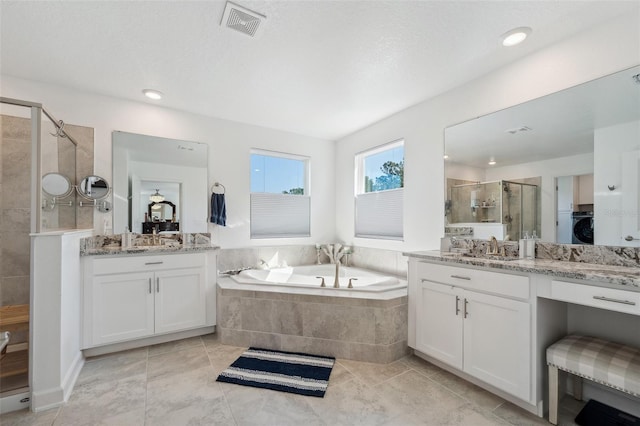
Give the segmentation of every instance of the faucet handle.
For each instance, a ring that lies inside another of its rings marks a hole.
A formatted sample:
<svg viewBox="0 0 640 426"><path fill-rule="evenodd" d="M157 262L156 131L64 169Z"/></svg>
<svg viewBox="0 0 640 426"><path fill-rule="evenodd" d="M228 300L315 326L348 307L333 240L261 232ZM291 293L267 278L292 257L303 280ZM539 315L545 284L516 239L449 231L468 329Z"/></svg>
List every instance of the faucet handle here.
<svg viewBox="0 0 640 426"><path fill-rule="evenodd" d="M320 287L326 287L325 281L324 277L318 276L315 277L322 280L321 281Z"/></svg>
<svg viewBox="0 0 640 426"><path fill-rule="evenodd" d="M353 288L353 286L352 281L354 280L358 280L358 278L350 278L348 284L348 288Z"/></svg>

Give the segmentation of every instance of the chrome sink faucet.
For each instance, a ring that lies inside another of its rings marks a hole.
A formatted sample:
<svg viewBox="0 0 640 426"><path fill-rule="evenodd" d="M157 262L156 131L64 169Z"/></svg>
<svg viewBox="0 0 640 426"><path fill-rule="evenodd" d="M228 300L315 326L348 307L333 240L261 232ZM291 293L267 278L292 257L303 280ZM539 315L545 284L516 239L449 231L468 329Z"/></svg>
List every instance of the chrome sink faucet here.
<svg viewBox="0 0 640 426"><path fill-rule="evenodd" d="M486 254L489 255L498 255L499 253L499 247L498 242L495 236L491 236L489 241L489 245L488 245Z"/></svg>
<svg viewBox="0 0 640 426"><path fill-rule="evenodd" d="M159 235L157 232L156 228L154 227L152 231L152 235L151 244L153 246L159 245L160 239Z"/></svg>

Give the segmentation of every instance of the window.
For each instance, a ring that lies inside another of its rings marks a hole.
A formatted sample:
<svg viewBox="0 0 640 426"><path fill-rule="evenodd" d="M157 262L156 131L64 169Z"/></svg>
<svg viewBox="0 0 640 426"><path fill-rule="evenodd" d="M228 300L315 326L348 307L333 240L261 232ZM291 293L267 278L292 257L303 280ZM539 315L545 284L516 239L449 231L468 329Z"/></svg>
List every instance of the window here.
<svg viewBox="0 0 640 426"><path fill-rule="evenodd" d="M309 184L309 159L305 157L259 150L251 150L251 189L250 202L251 208L250 219L250 228L251 238L310 237L310 207Z"/></svg>
<svg viewBox="0 0 640 426"><path fill-rule="evenodd" d="M355 200L355 237L403 240L403 198L404 176L404 140L399 140L356 155L355 160L356 177Z"/></svg>

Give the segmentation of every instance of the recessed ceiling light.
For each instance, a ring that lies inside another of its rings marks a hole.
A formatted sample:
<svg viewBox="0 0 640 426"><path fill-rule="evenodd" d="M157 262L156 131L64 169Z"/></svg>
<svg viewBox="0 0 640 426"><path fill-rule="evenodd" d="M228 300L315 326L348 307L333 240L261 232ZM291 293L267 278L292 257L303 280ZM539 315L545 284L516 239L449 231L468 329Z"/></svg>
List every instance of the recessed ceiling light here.
<svg viewBox="0 0 640 426"><path fill-rule="evenodd" d="M496 161L492 160L487 163L490 165L495 165L496 163Z"/></svg>
<svg viewBox="0 0 640 426"><path fill-rule="evenodd" d="M509 31L505 33L500 36L503 46L508 47L514 46L523 42L532 31L532 29L528 27L519 27Z"/></svg>
<svg viewBox="0 0 640 426"><path fill-rule="evenodd" d="M449 157L446 153L443 157L444 159L448 159Z"/></svg>
<svg viewBox="0 0 640 426"><path fill-rule="evenodd" d="M142 90L142 92L145 96L149 98L154 100L158 100L162 99L163 95L162 92L156 90L150 89L146 89Z"/></svg>

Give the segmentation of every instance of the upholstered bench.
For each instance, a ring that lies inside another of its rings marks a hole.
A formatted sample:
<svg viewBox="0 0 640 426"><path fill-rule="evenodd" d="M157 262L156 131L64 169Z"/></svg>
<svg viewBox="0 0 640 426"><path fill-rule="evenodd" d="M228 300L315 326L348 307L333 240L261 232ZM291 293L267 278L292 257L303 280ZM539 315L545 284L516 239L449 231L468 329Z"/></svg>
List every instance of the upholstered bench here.
<svg viewBox="0 0 640 426"><path fill-rule="evenodd" d="M577 335L570 335L551 345L546 351L549 379L549 422L557 425L558 397L558 369L573 374L574 382L574 398L582 400L582 378L590 380L640 398L640 349L612 342L597 338Z"/></svg>

